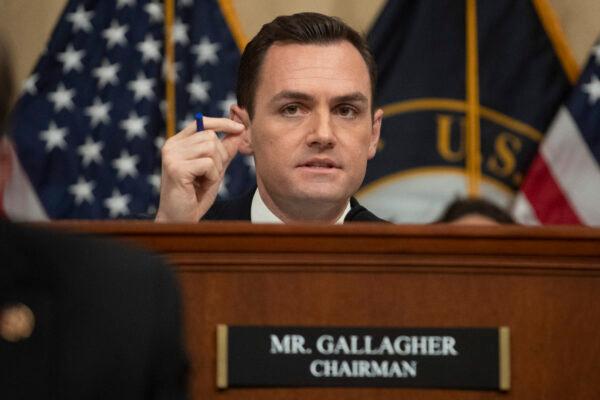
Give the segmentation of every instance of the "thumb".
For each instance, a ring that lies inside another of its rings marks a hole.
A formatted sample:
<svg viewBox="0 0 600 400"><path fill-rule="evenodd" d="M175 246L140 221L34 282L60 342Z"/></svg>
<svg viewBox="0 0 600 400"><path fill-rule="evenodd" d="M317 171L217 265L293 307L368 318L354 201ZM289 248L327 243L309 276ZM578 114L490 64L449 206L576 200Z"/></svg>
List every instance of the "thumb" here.
<svg viewBox="0 0 600 400"><path fill-rule="evenodd" d="M228 166L238 152L239 146L242 140L242 137L238 135L227 135L222 141L223 146L224 146L227 153L228 157L225 163L225 168Z"/></svg>

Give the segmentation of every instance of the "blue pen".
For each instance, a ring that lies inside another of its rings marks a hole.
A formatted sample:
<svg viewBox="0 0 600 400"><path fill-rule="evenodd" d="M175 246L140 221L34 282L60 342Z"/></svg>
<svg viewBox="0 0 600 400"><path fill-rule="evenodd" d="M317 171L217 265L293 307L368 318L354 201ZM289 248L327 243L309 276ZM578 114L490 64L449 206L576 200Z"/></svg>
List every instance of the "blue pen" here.
<svg viewBox="0 0 600 400"><path fill-rule="evenodd" d="M203 131L204 130L203 115L201 112L197 112L195 115L196 126L197 128L197 132Z"/></svg>

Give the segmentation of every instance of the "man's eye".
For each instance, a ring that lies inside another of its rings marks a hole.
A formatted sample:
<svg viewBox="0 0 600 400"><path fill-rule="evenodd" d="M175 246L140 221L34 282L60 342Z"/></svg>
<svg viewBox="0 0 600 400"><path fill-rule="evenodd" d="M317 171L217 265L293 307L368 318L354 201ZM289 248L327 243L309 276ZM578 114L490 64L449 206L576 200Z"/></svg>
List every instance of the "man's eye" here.
<svg viewBox="0 0 600 400"><path fill-rule="evenodd" d="M343 105L338 107L338 114L341 116L345 118L354 118L358 115L358 110L354 107L347 105Z"/></svg>
<svg viewBox="0 0 600 400"><path fill-rule="evenodd" d="M297 104L289 104L291 105L287 105L281 109L281 113L285 116L292 116L297 115L299 114L301 110L299 105Z"/></svg>

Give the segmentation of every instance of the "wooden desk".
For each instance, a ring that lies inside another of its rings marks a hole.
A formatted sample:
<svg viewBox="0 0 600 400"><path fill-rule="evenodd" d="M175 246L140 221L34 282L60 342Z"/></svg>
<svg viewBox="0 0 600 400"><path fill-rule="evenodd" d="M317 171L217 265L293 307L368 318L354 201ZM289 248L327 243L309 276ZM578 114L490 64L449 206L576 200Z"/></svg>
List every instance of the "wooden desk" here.
<svg viewBox="0 0 600 400"><path fill-rule="evenodd" d="M193 364L192 385L193 398L199 399L447 399L600 399L600 229L567 227L529 228L512 226L496 227L359 225L329 226L270 226L239 223L204 223L193 225L177 225L130 222L60 222L51 226L114 236L137 243L164 254L175 265L183 290L187 341ZM219 323L258 325L419 327L472 327L505 325L511 328L512 387L509 393L421 389L310 388L300 389L232 389L218 392L215 382L215 329Z"/></svg>

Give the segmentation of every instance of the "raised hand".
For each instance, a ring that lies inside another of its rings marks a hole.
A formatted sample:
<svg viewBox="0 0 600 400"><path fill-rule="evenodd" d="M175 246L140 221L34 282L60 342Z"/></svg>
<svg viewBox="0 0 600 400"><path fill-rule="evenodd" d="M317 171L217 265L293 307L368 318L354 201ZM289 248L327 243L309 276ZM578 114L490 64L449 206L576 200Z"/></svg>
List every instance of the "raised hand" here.
<svg viewBox="0 0 600 400"><path fill-rule="evenodd" d="M231 161L237 153L244 125L227 118L216 118L204 117L204 130L197 133L195 123L190 124L176 135L166 141L161 151L162 155L162 168L160 202L155 221L160 222L197 222L213 204L215 200L226 169ZM226 135L221 141L215 132L222 132Z"/></svg>

